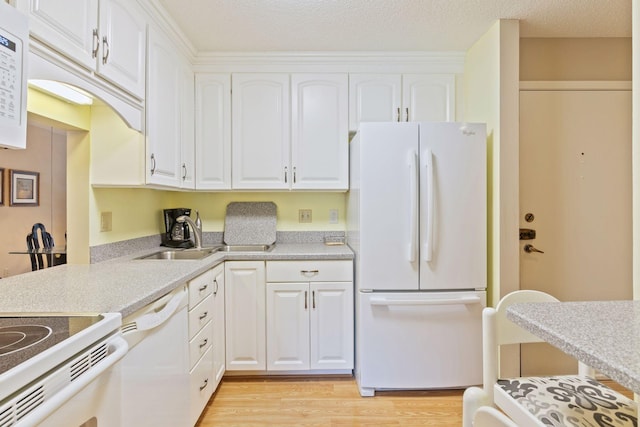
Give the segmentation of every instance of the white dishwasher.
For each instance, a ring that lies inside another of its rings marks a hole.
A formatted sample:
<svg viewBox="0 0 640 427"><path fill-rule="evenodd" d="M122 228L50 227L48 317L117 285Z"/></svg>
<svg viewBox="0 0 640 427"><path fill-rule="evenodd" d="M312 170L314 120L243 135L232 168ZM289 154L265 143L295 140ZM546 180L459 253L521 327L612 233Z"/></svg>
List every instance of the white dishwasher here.
<svg viewBox="0 0 640 427"><path fill-rule="evenodd" d="M187 301L188 292L185 284L123 320L122 333L131 348L119 365L121 372L121 396L122 426L130 426L179 427L188 425L190 404L189 399L189 363Z"/></svg>

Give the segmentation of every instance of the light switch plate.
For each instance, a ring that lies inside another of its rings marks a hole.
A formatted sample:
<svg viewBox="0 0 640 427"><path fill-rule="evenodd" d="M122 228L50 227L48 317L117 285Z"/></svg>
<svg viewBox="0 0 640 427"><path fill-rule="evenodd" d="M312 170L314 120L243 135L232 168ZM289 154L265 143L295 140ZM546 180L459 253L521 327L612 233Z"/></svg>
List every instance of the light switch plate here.
<svg viewBox="0 0 640 427"><path fill-rule="evenodd" d="M112 212L102 212L101 215L100 232L107 232L112 231Z"/></svg>
<svg viewBox="0 0 640 427"><path fill-rule="evenodd" d="M310 209L299 209L299 223L311 223L312 221L312 210Z"/></svg>

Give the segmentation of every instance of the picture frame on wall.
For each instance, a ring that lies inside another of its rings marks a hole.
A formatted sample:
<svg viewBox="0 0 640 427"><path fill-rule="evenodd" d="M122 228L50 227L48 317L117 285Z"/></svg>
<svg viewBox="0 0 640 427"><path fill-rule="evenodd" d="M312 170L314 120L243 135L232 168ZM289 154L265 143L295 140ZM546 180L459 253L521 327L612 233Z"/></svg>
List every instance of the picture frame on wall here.
<svg viewBox="0 0 640 427"><path fill-rule="evenodd" d="M39 206L39 173L35 172L15 170L10 170L10 206Z"/></svg>

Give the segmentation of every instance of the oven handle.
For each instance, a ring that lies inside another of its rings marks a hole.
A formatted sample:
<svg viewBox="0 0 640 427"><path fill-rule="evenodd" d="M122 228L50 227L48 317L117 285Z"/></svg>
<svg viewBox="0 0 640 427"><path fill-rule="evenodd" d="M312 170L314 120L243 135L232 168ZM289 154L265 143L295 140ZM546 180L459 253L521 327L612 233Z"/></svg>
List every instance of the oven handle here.
<svg viewBox="0 0 640 427"><path fill-rule="evenodd" d="M48 399L34 411L29 414L29 422L39 423L59 408L93 381L109 369L125 356L129 348L127 341L119 335L108 342L108 350L110 354L103 359L93 367L83 374L79 376L67 386L60 390Z"/></svg>

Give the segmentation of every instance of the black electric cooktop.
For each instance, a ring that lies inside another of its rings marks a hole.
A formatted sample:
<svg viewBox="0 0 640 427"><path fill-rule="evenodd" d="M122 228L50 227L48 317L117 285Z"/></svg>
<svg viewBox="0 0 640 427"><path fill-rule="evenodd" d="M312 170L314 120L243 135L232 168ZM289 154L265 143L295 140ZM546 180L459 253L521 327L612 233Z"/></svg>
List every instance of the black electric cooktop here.
<svg viewBox="0 0 640 427"><path fill-rule="evenodd" d="M3 373L72 336L103 319L101 315L48 315L6 316L0 315L0 375Z"/></svg>

